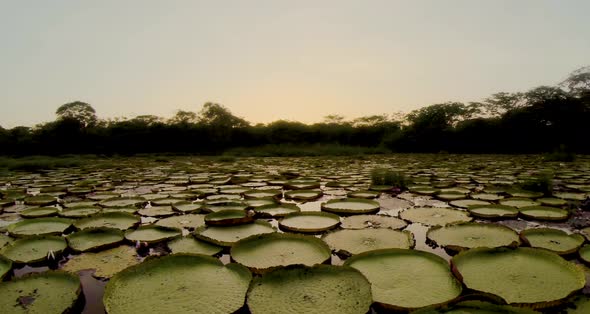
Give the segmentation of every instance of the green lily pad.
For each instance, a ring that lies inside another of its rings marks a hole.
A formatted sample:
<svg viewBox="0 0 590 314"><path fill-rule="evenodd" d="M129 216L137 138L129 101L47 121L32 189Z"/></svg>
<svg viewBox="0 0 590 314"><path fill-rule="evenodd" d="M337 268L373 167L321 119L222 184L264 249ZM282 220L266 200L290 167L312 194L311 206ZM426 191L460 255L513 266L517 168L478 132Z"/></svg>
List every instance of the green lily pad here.
<svg viewBox="0 0 590 314"><path fill-rule="evenodd" d="M467 197L465 194L461 193L453 193L449 192L445 193L440 193L439 191L439 193L435 195L436 198L447 201L461 200L466 198Z"/></svg>
<svg viewBox="0 0 590 314"><path fill-rule="evenodd" d="M4 279L8 273L12 268L12 262L11 260L0 255L0 280Z"/></svg>
<svg viewBox="0 0 590 314"><path fill-rule="evenodd" d="M366 252L351 257L343 264L357 269L368 279L372 286L372 293L374 302L388 309L415 309L427 306L444 304L456 298L461 294L462 286L451 273L448 262L439 256L427 252L405 249L386 249Z"/></svg>
<svg viewBox="0 0 590 314"><path fill-rule="evenodd" d="M585 296L580 296L576 297L573 301L573 306L569 308L567 308L566 313L569 314L585 314L590 313L590 297L583 295Z"/></svg>
<svg viewBox="0 0 590 314"><path fill-rule="evenodd" d="M277 204L277 200L273 198L258 198L254 199L246 199L245 202L246 203L248 207L256 209L256 208L267 205L276 204Z"/></svg>
<svg viewBox="0 0 590 314"><path fill-rule="evenodd" d="M276 232L270 223L263 221L255 221L254 223L225 227L212 226L208 227L203 226L195 230L195 237L214 244L222 246L231 246L238 241L244 238L254 235Z"/></svg>
<svg viewBox="0 0 590 314"><path fill-rule="evenodd" d="M229 226L245 224L253 222L254 220L253 216L246 211L242 210L221 210L223 211L214 212L206 215L204 219L206 224L212 226Z"/></svg>
<svg viewBox="0 0 590 314"><path fill-rule="evenodd" d="M325 234L322 238L339 256L349 256L373 250L381 249L398 248L408 249L414 247L414 238L412 233L408 231L401 231L389 229L344 229Z"/></svg>
<svg viewBox="0 0 590 314"><path fill-rule="evenodd" d="M136 225L140 222L140 218L134 215L128 213L113 212L109 213L101 213L90 217L77 220L73 223L77 229L98 228L102 227L115 228L121 230L126 230Z"/></svg>
<svg viewBox="0 0 590 314"><path fill-rule="evenodd" d="M559 229L543 228L536 228L531 229L523 230L520 235L524 243L536 248L541 248L549 250L559 254L570 254L576 252L586 239L581 234L569 234Z"/></svg>
<svg viewBox="0 0 590 314"><path fill-rule="evenodd" d="M554 253L545 250L521 247L516 249L498 248L477 248L462 252L452 258L453 270L468 288L498 296L505 300L508 304L521 305L537 308L556 305L573 293L583 288L586 282L583 270Z"/></svg>
<svg viewBox="0 0 590 314"><path fill-rule="evenodd" d="M190 229L194 229L199 227L205 225L205 215L195 214L186 214L188 215L183 215L168 217L160 220L155 223L155 225L167 227L180 229L185 228Z"/></svg>
<svg viewBox="0 0 590 314"><path fill-rule="evenodd" d="M196 213L200 212L202 205L201 203L196 203L185 201L180 201L182 202L177 202L173 204L172 203L172 208L177 211L184 213Z"/></svg>
<svg viewBox="0 0 590 314"><path fill-rule="evenodd" d="M177 237L181 235L181 231L179 229L159 226L155 225L144 225L146 226L141 226L134 230L133 229L125 231L125 238L130 241L135 242L145 242L149 244L154 243L165 241Z"/></svg>
<svg viewBox="0 0 590 314"><path fill-rule="evenodd" d="M309 211L311 212L298 212L285 215L283 219L279 221L279 228L282 230L305 233L316 233L332 229L336 227L340 224L340 216L330 213Z"/></svg>
<svg viewBox="0 0 590 314"><path fill-rule="evenodd" d="M541 205L550 206L563 206L567 204L567 201L557 198L540 198L535 200L541 204Z"/></svg>
<svg viewBox="0 0 590 314"><path fill-rule="evenodd" d="M516 247L520 244L519 236L515 231L508 227L496 224L472 223L462 223L444 226L436 226L429 229L426 235L428 239L438 245L454 251L459 251L479 247L499 247L503 246Z"/></svg>
<svg viewBox="0 0 590 314"><path fill-rule="evenodd" d="M0 307L5 314L20 313L64 313L73 308L80 295L82 290L80 281L78 276L62 271L48 271L46 272L29 274L11 281L0 283Z"/></svg>
<svg viewBox="0 0 590 314"><path fill-rule="evenodd" d="M585 262L585 263L590 264L590 245L586 244L588 245L585 245L578 251L580 259Z"/></svg>
<svg viewBox="0 0 590 314"><path fill-rule="evenodd" d="M24 201L26 205L41 206L47 206L52 205L57 203L57 199L55 196L49 195L44 195L40 194L40 195L25 197Z"/></svg>
<svg viewBox="0 0 590 314"><path fill-rule="evenodd" d="M53 234L57 235L61 234L72 225L72 219L53 217L43 217L45 218L26 219L7 226L7 230L12 236L19 237L41 235L49 235Z"/></svg>
<svg viewBox="0 0 590 314"><path fill-rule="evenodd" d="M292 213L301 212L300 208L294 204L289 204L283 203L281 204L273 204L261 206L254 209L256 213L264 217L283 217L288 214Z"/></svg>
<svg viewBox="0 0 590 314"><path fill-rule="evenodd" d="M376 191L364 190L361 190L357 191L353 191L348 193L347 196L350 198L355 198L372 199L377 198L380 194L380 192Z"/></svg>
<svg viewBox="0 0 590 314"><path fill-rule="evenodd" d="M450 208L423 207L425 208L414 208L408 209L400 213L400 217L405 220L411 221L433 226L436 225L444 225L454 223L467 222L473 220L469 216L467 212Z"/></svg>
<svg viewBox="0 0 590 314"><path fill-rule="evenodd" d="M316 237L284 233L267 233L269 234L256 235L243 239L235 243L232 247L230 253L233 260L247 267L254 273L262 273L275 268L296 264L300 264L310 266L327 262L331 259L331 253L330 249L326 243Z"/></svg>
<svg viewBox="0 0 590 314"><path fill-rule="evenodd" d="M528 219L542 220L555 221L565 220L569 217L569 212L565 209L558 208L545 206L529 206L520 208L520 214L524 217Z"/></svg>
<svg viewBox="0 0 590 314"><path fill-rule="evenodd" d="M311 267L297 265L279 269L255 278L248 293L247 302L248 308L252 314L263 313L273 313L277 314L288 313L357 314L367 313L372 302L371 285L359 271L350 267L342 266L318 265Z"/></svg>
<svg viewBox="0 0 590 314"><path fill-rule="evenodd" d="M380 206L378 202L371 200L356 198L347 198L343 199L338 199L330 200L326 202L321 204L321 210L331 212L337 214L366 214L375 213L380 210Z"/></svg>
<svg viewBox="0 0 590 314"><path fill-rule="evenodd" d="M79 255L72 256L62 268L62 270L75 273L82 270L93 269L95 270L92 276L99 278L108 278L128 267L139 263L139 261L135 248L125 245L95 253L83 253Z"/></svg>
<svg viewBox="0 0 590 314"><path fill-rule="evenodd" d="M497 201L505 198L504 197L504 196L496 194L490 193L479 193L475 194L471 194L470 196L471 198L476 200L491 201Z"/></svg>
<svg viewBox="0 0 590 314"><path fill-rule="evenodd" d="M11 244L3 248L0 252L0 254L16 263L22 264L26 264L45 261L49 255L53 254L54 256L59 254L68 247L65 238L57 236L43 236L37 237L35 236L16 240Z"/></svg>
<svg viewBox="0 0 590 314"><path fill-rule="evenodd" d="M176 254L147 260L142 263L128 268L112 277L106 286L103 301L106 310L109 314L128 313L148 313L161 312L163 308L172 313L191 311L202 313L233 313L244 305L247 291L252 277L251 273L244 267L236 264L223 265L218 259L203 255Z"/></svg>
<svg viewBox="0 0 590 314"><path fill-rule="evenodd" d="M507 198L509 199L500 200L500 204L508 206L512 206L518 208L541 205L537 202L530 199L522 198Z"/></svg>
<svg viewBox="0 0 590 314"><path fill-rule="evenodd" d="M244 197L247 198L269 198L267 197L279 198L283 195L281 190L273 189L268 189L266 190L249 190L245 192L244 193Z"/></svg>
<svg viewBox="0 0 590 314"><path fill-rule="evenodd" d="M57 215L59 210L55 207L51 207L47 206L48 207L34 207L26 209L18 213L23 217L26 218L36 218L53 216Z"/></svg>
<svg viewBox="0 0 590 314"><path fill-rule="evenodd" d="M345 217L342 222L341 227L345 229L354 229L377 228L402 229L406 227L407 223L400 219L393 217L381 215L356 215L354 216Z"/></svg>
<svg viewBox="0 0 590 314"><path fill-rule="evenodd" d="M220 253L223 249L223 247L215 245L196 239L192 237L183 237L174 239L167 244L169 248L173 254L180 253L202 254L207 255L214 255Z"/></svg>
<svg viewBox="0 0 590 314"><path fill-rule="evenodd" d="M463 208L467 208L475 206L481 206L490 205L490 203L486 201L473 199L464 199L462 200L455 200L450 202L449 204L456 207Z"/></svg>
<svg viewBox="0 0 590 314"><path fill-rule="evenodd" d="M553 193L553 196L561 199L577 201L581 201L585 200L588 195L585 193L565 192L555 192L557 193Z"/></svg>
<svg viewBox="0 0 590 314"><path fill-rule="evenodd" d="M99 205L105 207L138 207L146 203L146 200L142 197L116 197L114 198L110 198L99 202Z"/></svg>
<svg viewBox="0 0 590 314"><path fill-rule="evenodd" d="M516 218L519 212L517 208L511 206L492 204L490 205L476 206L472 206L468 208L470 214L475 217L493 219Z"/></svg>
<svg viewBox="0 0 590 314"><path fill-rule="evenodd" d="M515 190L513 191L508 191L507 193L511 195L512 197L521 198L538 198L543 196L545 194L541 192L532 191L520 190Z"/></svg>
<svg viewBox="0 0 590 314"><path fill-rule="evenodd" d="M67 218L82 218L91 216L100 212L102 208L90 206L85 206L83 207L70 207L65 209L60 212L59 211L59 216Z"/></svg>
<svg viewBox="0 0 590 314"><path fill-rule="evenodd" d="M83 252L94 250L99 250L113 245L123 241L124 235L122 231L118 229L108 228L90 228L70 234L66 237L69 247L73 249L74 251Z"/></svg>
<svg viewBox="0 0 590 314"><path fill-rule="evenodd" d="M151 207L138 210L138 214L142 216L153 217L168 217L176 214L176 213L172 208L171 206L153 206Z"/></svg>
<svg viewBox="0 0 590 314"><path fill-rule="evenodd" d="M285 193L285 199L302 200L308 201L310 200L314 200L322 196L322 192L318 190L292 190L294 191L289 191Z"/></svg>

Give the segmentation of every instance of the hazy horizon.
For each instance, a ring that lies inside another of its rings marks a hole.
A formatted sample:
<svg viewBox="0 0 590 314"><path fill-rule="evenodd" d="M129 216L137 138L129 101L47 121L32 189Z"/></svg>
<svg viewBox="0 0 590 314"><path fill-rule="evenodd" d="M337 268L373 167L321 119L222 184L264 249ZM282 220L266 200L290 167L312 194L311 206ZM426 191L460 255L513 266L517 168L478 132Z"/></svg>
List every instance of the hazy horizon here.
<svg viewBox="0 0 590 314"><path fill-rule="evenodd" d="M146 114L169 117L179 110L199 111L203 103L210 101L222 104L235 114L253 123L266 123L281 119L313 123L330 114L339 114L349 118L401 111L407 112L423 106L446 101L478 101L496 92L524 91L540 85L553 85L566 78L571 71L590 63L590 21L586 15L590 10L590 2L584 1L340 1L219 1L214 3L198 1L133 1L120 2L34 1L0 2L1 35L0 82L0 126L10 128L20 125L30 126L55 119L55 110L62 104L76 100L91 103L100 118L129 117Z"/></svg>

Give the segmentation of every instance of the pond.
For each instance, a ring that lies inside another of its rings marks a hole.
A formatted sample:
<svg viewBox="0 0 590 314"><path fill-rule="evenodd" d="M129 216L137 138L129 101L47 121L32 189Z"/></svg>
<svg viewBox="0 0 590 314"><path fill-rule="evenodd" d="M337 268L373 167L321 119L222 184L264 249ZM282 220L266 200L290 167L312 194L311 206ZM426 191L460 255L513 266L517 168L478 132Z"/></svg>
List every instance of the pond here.
<svg viewBox="0 0 590 314"><path fill-rule="evenodd" d="M588 276L590 224L590 158L581 155L574 163L546 162L539 156L416 154L343 157L259 158L168 157L156 156L95 159L78 167L30 172L7 172L0 174L0 256L0 304L6 313L34 310L60 313L69 308L74 312L91 313L110 313L163 311L264 313L285 311L306 312L316 304L323 313L375 313L423 309L443 312L455 309L524 312L584 311L590 306Z"/></svg>

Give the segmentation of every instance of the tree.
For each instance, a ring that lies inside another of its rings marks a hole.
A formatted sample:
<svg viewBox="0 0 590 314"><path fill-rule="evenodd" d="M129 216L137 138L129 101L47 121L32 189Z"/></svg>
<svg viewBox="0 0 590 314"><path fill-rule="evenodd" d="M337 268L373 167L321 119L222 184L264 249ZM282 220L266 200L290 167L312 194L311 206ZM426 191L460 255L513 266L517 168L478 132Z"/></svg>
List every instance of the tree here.
<svg viewBox="0 0 590 314"><path fill-rule="evenodd" d="M415 110L409 113L407 117L414 129L430 129L443 130L454 126L459 122L468 119L473 115L473 111L462 103L458 102L446 102L448 103L437 104Z"/></svg>
<svg viewBox="0 0 590 314"><path fill-rule="evenodd" d="M207 102L203 106L199 114L199 122L203 124L203 125L216 127L233 129L234 128L241 128L249 126L248 122L242 118L234 116L227 108L223 106L216 103Z"/></svg>
<svg viewBox="0 0 590 314"><path fill-rule="evenodd" d="M562 82L559 85L566 88L571 95L575 97L579 97L584 94L588 95L590 92L590 66L586 66L578 69L574 71Z"/></svg>
<svg viewBox="0 0 590 314"><path fill-rule="evenodd" d="M189 111L178 110L174 117L173 117L168 121L172 124L180 124L184 125L193 124L197 122L198 122L198 117L196 113Z"/></svg>
<svg viewBox="0 0 590 314"><path fill-rule="evenodd" d="M344 116L335 114L331 114L323 117L323 121L322 122L326 124L342 124L347 123Z"/></svg>
<svg viewBox="0 0 590 314"><path fill-rule="evenodd" d="M58 120L74 120L80 123L84 127L92 126L96 123L97 119L95 109L89 104L84 102L78 101L67 103L60 106L56 111L56 115L58 116Z"/></svg>

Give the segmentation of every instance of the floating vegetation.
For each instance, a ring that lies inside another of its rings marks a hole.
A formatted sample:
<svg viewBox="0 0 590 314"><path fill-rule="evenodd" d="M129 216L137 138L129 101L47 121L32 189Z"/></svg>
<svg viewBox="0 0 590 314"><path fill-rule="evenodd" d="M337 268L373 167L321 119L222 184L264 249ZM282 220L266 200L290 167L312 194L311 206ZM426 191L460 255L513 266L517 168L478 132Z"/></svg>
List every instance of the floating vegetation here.
<svg viewBox="0 0 590 314"><path fill-rule="evenodd" d="M372 302L371 285L360 272L350 267L341 266L319 265L312 267L301 266L300 265L277 269L253 280L252 287L248 293L247 300L248 309L254 314L259 313L307 313L362 314L367 313Z"/></svg>
<svg viewBox="0 0 590 314"><path fill-rule="evenodd" d="M84 311L133 312L200 310L206 312L278 312L292 308L300 312L376 313L399 310L530 313L529 309L468 300L475 298L533 308L552 306L546 312L584 308L581 288L585 282L573 264L590 263L588 246L583 246L590 234L586 199L590 192L590 159L584 156L569 164L543 163L538 156L436 155L424 154L318 158L232 158L231 162L192 156L151 156L96 158L75 168L52 168L41 172L5 171L0 176L0 277L15 281L47 268L65 270L80 278L89 292ZM372 180L371 169L384 169L402 177L407 189L392 180ZM525 184L546 173L552 173L551 191ZM42 307L30 294L12 301L11 309L21 310L31 302ZM234 298L231 306L215 299L227 292L232 281L242 286L226 299ZM464 254L493 250L492 258L476 258L462 262ZM102 304L93 297L101 294L105 284L110 286ZM107 279L124 273L122 286ZM162 289L151 286L148 274L153 276ZM508 252L532 251L542 253L512 255ZM219 295L210 294L203 287L212 287ZM42 308L36 312L49 313L54 308ZM548 250L563 254L568 262ZM164 259L166 266L152 266ZM454 270L444 259L453 261ZM216 272L224 276L214 280ZM468 288L462 291L460 281Z"/></svg>
<svg viewBox="0 0 590 314"><path fill-rule="evenodd" d="M586 282L584 272L573 264L565 260L556 254L545 250L530 248L507 249L503 248L493 249L482 248L464 251L452 258L453 268L466 286L471 289L499 296L509 304L524 305L539 308L556 305L571 294L583 288Z"/></svg>

